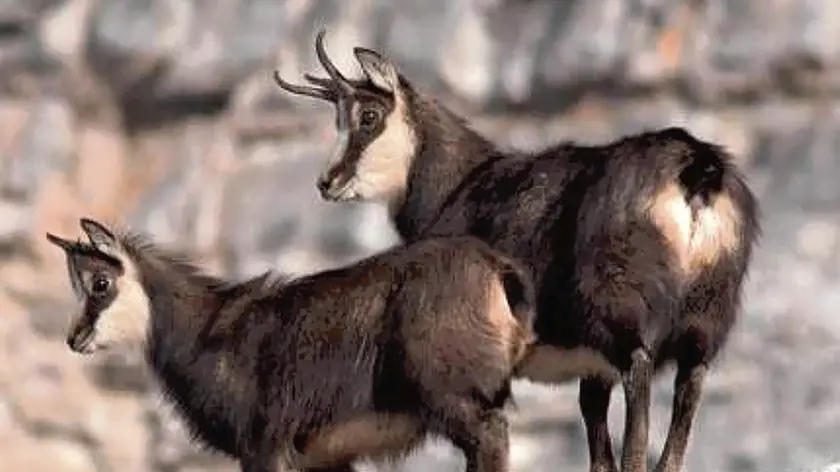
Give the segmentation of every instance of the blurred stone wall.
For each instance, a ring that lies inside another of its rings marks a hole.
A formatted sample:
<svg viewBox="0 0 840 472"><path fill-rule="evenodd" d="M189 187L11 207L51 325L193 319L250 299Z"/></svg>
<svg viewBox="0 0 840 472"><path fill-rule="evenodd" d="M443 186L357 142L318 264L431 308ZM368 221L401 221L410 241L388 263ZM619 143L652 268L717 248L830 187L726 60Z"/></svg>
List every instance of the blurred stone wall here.
<svg viewBox="0 0 840 472"><path fill-rule="evenodd" d="M270 72L275 66L289 79L316 70L313 41L318 28L328 25L327 46L337 63L352 72L351 47L358 44L380 49L423 89L440 97L504 145L532 148L563 138L596 143L646 128L682 123L704 138L720 141L738 156L763 204L766 231L752 271L743 320L707 386L689 454L687 471L777 472L803 470L840 459L840 368L839 265L840 140L840 3L827 0L427 0L0 0L0 470L72 472L181 472L235 469L235 464L190 446L177 422L163 412L137 359L116 354L101 359L83 359L68 352L62 339L72 305L62 254L44 241L44 231L74 236L82 214L125 223L154 235L159 241L196 251L211 268L241 277L275 266L296 274L341 264L396 242L382 209L374 205L329 205L318 200L313 183L333 140L332 111L326 104L281 94L272 84ZM553 390L519 382L512 454L514 471L586 470L586 448L573 385ZM395 470L460 470L464 461L440 440ZM657 455L666 434L672 376L660 378L654 399L651 453ZM614 397L610 419L616 440L621 434L624 401L619 390Z"/></svg>

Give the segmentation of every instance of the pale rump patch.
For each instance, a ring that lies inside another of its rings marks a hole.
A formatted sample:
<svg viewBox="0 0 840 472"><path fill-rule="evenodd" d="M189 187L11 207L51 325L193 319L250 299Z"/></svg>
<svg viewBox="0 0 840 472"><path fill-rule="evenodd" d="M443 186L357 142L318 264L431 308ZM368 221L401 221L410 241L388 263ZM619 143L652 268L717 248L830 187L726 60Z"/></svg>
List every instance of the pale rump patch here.
<svg viewBox="0 0 840 472"><path fill-rule="evenodd" d="M660 229L675 253L684 275L689 278L693 277L699 270L715 263L722 254L729 252L735 252L739 243L739 232L740 216L730 196L721 194L712 197L710 204L694 211L686 201L680 188L675 184L671 184L658 193L646 206L646 210Z"/></svg>
<svg viewBox="0 0 840 472"><path fill-rule="evenodd" d="M151 315L150 301L139 280L137 271L130 259L122 254L115 254L122 262L125 269L124 275L115 281L117 294L111 304L98 315L94 331L93 344L103 347L120 344L142 345L147 339Z"/></svg>
<svg viewBox="0 0 840 472"><path fill-rule="evenodd" d="M365 200L381 200L391 204L403 198L408 184L408 175L412 159L416 151L416 135L406 118L407 108L404 100L398 92L395 96L395 105L393 110L387 117L382 133L365 148L357 165L356 174L349 184L358 198Z"/></svg>
<svg viewBox="0 0 840 472"><path fill-rule="evenodd" d="M419 421L414 417L402 414L368 413L318 430L307 442L302 451L290 454L283 461L285 466L297 469L320 468L348 462L358 458L379 459L396 458L406 454L424 439L423 430Z"/></svg>
<svg viewBox="0 0 840 472"><path fill-rule="evenodd" d="M497 336L502 348L507 350L509 354L508 365L512 366L517 364L525 354L528 348L536 339L529 326L523 326L511 311L502 282L498 277L493 277L487 287L487 300L486 315L492 330Z"/></svg>
<svg viewBox="0 0 840 472"><path fill-rule="evenodd" d="M604 356L594 350L584 347L565 349L548 345L540 344L531 347L524 358L519 364L515 373L516 377L530 380L534 382L546 384L559 384L579 378L597 377L610 381L618 381L619 373Z"/></svg>

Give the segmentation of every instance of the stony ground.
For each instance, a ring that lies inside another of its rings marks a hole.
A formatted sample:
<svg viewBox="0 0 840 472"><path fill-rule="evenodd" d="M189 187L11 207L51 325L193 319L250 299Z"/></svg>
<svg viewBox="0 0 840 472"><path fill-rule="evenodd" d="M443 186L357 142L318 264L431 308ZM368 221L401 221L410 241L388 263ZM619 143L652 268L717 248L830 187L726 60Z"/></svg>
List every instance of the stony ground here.
<svg viewBox="0 0 840 472"><path fill-rule="evenodd" d="M192 448L177 425L160 407L136 359L117 355L92 361L69 354L62 340L72 303L60 253L44 242L44 231L73 235L80 215L123 221L161 241L198 251L209 266L234 275L249 275L273 266L300 273L341 264L396 242L382 209L371 205L330 205L317 200L313 182L333 140L331 110L323 104L282 96L272 85L269 72L275 66L290 78L315 67L312 38L322 23L329 26L327 45L341 66L352 67L350 47L358 43L384 50L421 88L436 94L505 144L529 149L560 138L594 143L650 127L680 123L704 138L720 141L739 157L765 209L765 234L753 265L742 322L710 379L689 453L687 472L789 472L815 469L840 459L840 329L838 280L840 265L840 103L837 92L840 69L840 3L814 0L707 0L703 2L652 0L467 0L399 1L275 0L0 0L0 470L74 472L178 472L235 470L232 463ZM585 444L572 385L553 390L521 382L515 387L520 409L515 412L512 457L514 471L586 470ZM444 442L435 442L395 471L460 470L462 459ZM664 439L670 401L670 372L656 384L651 453L657 453ZM618 391L611 414L612 428L620 438L624 404Z"/></svg>

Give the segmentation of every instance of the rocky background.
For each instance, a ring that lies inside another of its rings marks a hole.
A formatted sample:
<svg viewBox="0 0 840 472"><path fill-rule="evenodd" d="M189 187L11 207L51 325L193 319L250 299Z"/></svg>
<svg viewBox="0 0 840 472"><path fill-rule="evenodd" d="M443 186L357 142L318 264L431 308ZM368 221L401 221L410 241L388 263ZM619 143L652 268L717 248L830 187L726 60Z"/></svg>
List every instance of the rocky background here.
<svg viewBox="0 0 840 472"><path fill-rule="evenodd" d="M211 268L241 277L275 266L295 274L338 265L386 247L397 240L381 208L374 205L332 205L318 201L313 183L333 140L332 111L328 105L279 93L269 73L276 66L290 79L317 68L313 48L315 30L328 26L327 46L338 64L352 72L351 47L358 44L382 50L423 89L435 94L504 144L531 149L558 139L600 142L647 128L681 123L703 137L721 142L738 156L763 204L766 231L752 269L743 320L708 384L689 453L687 471L782 472L813 469L840 459L840 290L840 158L840 2L829 0L355 0L0 0L0 471L153 472L234 471L235 464L190 446L177 422L163 412L137 359L121 356L85 360L67 351L62 339L72 305L62 254L44 241L44 231L75 236L81 214L125 222L165 242L198 252ZM514 414L513 467L514 471L586 470L587 454L573 386L553 390L520 382L516 386L520 407ZM462 471L463 461L447 443L436 441L397 470ZM658 455L667 428L672 376L668 373L656 385L651 451ZM623 398L617 390L610 415L615 438L621 437Z"/></svg>

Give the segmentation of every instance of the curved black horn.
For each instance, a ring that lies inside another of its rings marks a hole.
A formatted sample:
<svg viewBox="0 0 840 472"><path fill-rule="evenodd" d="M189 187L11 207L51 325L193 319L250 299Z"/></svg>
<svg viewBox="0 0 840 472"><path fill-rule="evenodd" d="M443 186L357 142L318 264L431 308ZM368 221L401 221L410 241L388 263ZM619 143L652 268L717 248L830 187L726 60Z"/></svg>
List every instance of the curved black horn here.
<svg viewBox="0 0 840 472"><path fill-rule="evenodd" d="M321 29L316 36L316 53L319 61L329 75L338 86L341 91L345 93L352 92L352 86L346 78L341 73L328 57L324 47L324 37L326 33L325 29Z"/></svg>
<svg viewBox="0 0 840 472"><path fill-rule="evenodd" d="M273 76L275 81L280 88L294 94L304 95L330 101L335 101L335 93L331 90L324 88L315 87L292 84L284 80L280 75L279 71L275 70Z"/></svg>
<svg viewBox="0 0 840 472"><path fill-rule="evenodd" d="M313 84L320 87L327 89L332 89L335 87L334 83L331 79L322 77L318 77L308 73L304 73L304 79Z"/></svg>

